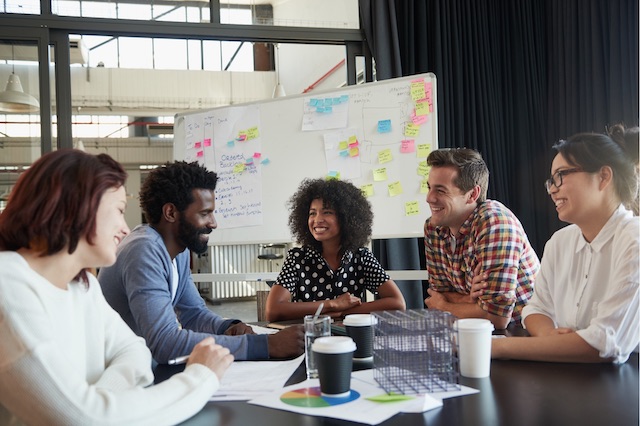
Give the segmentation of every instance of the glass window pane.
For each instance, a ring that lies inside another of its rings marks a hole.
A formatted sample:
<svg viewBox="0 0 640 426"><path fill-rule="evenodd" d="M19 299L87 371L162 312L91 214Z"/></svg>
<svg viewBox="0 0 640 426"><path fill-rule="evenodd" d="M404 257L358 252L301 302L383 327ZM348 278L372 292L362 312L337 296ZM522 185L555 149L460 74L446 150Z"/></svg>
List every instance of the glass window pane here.
<svg viewBox="0 0 640 426"><path fill-rule="evenodd" d="M197 23L204 22L210 22L209 16L209 12L208 8L196 7L187 7L187 22Z"/></svg>
<svg viewBox="0 0 640 426"><path fill-rule="evenodd" d="M252 43L248 42L240 43L242 42L222 42L222 67L228 71L253 71L254 68L253 47Z"/></svg>
<svg viewBox="0 0 640 426"><path fill-rule="evenodd" d="M113 68L118 67L118 56L117 58L118 46L117 39L110 36L82 36L86 46L89 51L89 67L96 67L101 66Z"/></svg>
<svg viewBox="0 0 640 426"><path fill-rule="evenodd" d="M188 48L188 69L199 70L203 69L202 58L202 42L199 40L187 40Z"/></svg>
<svg viewBox="0 0 640 426"><path fill-rule="evenodd" d="M150 20L151 18L151 8L149 5L145 5L122 3L118 3L117 14L117 19L127 19Z"/></svg>
<svg viewBox="0 0 640 426"><path fill-rule="evenodd" d="M61 0L52 2L52 10L53 14L65 16L81 16L80 2L74 1L69 1Z"/></svg>
<svg viewBox="0 0 640 426"><path fill-rule="evenodd" d="M40 14L40 0L21 0L19 1L4 1L0 2L0 13L32 14Z"/></svg>
<svg viewBox="0 0 640 426"><path fill-rule="evenodd" d="M114 2L101 2L65 0L52 0L52 13L64 16L81 16L86 17L109 18L115 19L117 16L117 11L119 4Z"/></svg>
<svg viewBox="0 0 640 426"><path fill-rule="evenodd" d="M148 38L140 38L120 37L120 62L120 67L125 68L153 68L153 57L152 40Z"/></svg>
<svg viewBox="0 0 640 426"><path fill-rule="evenodd" d="M252 14L251 10L247 8L229 7L223 7L222 3L221 1L220 12L220 17L221 23L234 24L252 24Z"/></svg>
<svg viewBox="0 0 640 426"><path fill-rule="evenodd" d="M161 7L157 6L154 8L153 19L159 21L186 22L186 12L184 7L166 7L168 6Z"/></svg>
<svg viewBox="0 0 640 426"><path fill-rule="evenodd" d="M204 48L204 69L212 71L219 71L222 69L221 64L221 43L218 41L211 41L207 40L203 42Z"/></svg>
<svg viewBox="0 0 640 426"><path fill-rule="evenodd" d="M186 40L162 39L154 39L155 69L187 69L187 45Z"/></svg>

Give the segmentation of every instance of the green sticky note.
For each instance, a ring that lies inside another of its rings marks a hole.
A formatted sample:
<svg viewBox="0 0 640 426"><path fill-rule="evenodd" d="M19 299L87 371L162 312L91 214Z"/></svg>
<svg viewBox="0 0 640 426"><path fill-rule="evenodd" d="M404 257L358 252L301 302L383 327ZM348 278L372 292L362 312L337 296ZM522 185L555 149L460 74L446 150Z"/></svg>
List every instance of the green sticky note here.
<svg viewBox="0 0 640 426"><path fill-rule="evenodd" d="M382 403L397 402L410 400L416 397L405 395L399 394L393 393L386 394L370 397L364 398L374 402Z"/></svg>

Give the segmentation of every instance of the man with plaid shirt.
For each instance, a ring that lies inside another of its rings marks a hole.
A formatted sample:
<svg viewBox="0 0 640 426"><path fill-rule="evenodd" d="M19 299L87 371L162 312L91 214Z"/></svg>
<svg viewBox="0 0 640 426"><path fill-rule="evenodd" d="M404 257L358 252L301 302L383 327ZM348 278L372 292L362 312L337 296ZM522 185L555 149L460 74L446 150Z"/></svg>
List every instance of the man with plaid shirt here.
<svg viewBox="0 0 640 426"><path fill-rule="evenodd" d="M441 149L432 152L426 160L431 169L428 179L429 192L426 199L432 214L425 224L425 252L429 283L428 296L424 301L428 308L450 312L458 318L485 318L490 320L497 329L505 329L512 320L520 323L521 310L533 294L534 281L540 265L537 257L520 222L512 212L501 203L486 199L489 172L485 163L479 153L473 150L461 148L457 149Z"/></svg>

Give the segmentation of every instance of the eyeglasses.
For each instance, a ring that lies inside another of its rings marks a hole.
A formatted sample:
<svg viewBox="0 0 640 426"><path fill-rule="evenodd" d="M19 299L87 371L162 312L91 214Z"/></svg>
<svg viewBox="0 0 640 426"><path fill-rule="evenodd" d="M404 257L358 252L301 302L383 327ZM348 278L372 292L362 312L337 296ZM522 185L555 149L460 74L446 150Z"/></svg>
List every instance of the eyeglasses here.
<svg viewBox="0 0 640 426"><path fill-rule="evenodd" d="M567 175L584 171L579 168L571 168L569 169L560 170L553 174L549 179L545 181L545 187L548 193L551 194L551 188L553 184L557 188L561 187L563 183L563 177Z"/></svg>

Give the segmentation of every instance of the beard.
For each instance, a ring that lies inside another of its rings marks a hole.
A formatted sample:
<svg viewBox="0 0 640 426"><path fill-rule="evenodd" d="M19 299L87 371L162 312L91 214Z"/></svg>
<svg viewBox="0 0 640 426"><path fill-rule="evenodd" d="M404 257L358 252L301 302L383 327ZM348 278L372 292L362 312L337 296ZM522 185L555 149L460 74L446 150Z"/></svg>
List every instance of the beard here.
<svg viewBox="0 0 640 426"><path fill-rule="evenodd" d="M200 238L204 234L209 234L212 230L206 227L202 228L198 228L192 225L181 216L179 217L178 240L190 250L198 254L202 254L208 250L208 243Z"/></svg>

